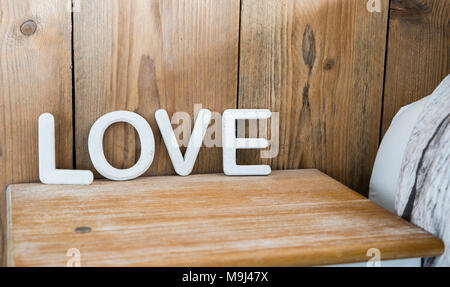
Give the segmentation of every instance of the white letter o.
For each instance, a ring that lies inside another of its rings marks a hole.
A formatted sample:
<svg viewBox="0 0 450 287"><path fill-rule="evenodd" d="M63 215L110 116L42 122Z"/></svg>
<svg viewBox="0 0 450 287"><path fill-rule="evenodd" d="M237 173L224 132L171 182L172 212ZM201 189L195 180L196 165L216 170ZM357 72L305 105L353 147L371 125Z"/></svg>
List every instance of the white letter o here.
<svg viewBox="0 0 450 287"><path fill-rule="evenodd" d="M153 133L151 128L147 121L141 116L135 113L127 111L116 111L104 115L97 120L91 128L88 140L88 147L91 160L96 170L105 177L111 180L121 181L130 180L138 177L147 171L153 161L155 148L155 143ZM111 125L120 122L125 122L133 126L136 130L139 136L141 145L141 153L138 161L133 167L126 169L118 169L111 166L105 157L103 149L103 139L106 129Z"/></svg>

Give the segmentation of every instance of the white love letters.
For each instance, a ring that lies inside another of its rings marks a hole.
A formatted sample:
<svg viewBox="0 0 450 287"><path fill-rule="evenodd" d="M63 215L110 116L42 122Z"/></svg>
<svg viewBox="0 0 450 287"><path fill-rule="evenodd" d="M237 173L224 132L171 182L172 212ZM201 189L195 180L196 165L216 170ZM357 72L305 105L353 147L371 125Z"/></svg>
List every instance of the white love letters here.
<svg viewBox="0 0 450 287"><path fill-rule="evenodd" d="M127 111L116 111L104 115L97 120L91 128L88 141L89 154L94 167L100 174L109 179L119 181L135 179L145 173L151 165L154 157L155 149L155 141L151 127L143 117L135 113ZM271 112L267 110L243 110L235 109L225 111L222 120L223 169L225 174L230 176L243 175L267 175L271 173L270 166L263 165L241 166L236 164L236 149L262 149L269 146L268 140L261 138L236 138L236 120L247 120L267 119L271 117ZM164 109L156 111L155 118L175 170L178 175L186 176L191 173L201 147L211 119L211 111L202 108L198 114L184 157L181 152L168 115ZM93 183L93 172L86 170L58 170L55 166L55 140L54 119L51 114L46 113L41 115L39 119L39 173L41 182L47 184L78 184L87 185ZM119 122L125 122L133 126L138 133L141 144L141 152L139 160L133 167L126 169L118 169L111 166L105 157L103 149L103 139L106 129L113 124Z"/></svg>
<svg viewBox="0 0 450 287"><path fill-rule="evenodd" d="M236 149L260 149L268 147L269 143L267 139L253 138L236 138L236 120L250 119L251 120L270 118L271 114L270 110L226 110L223 115L222 127L223 139L223 161L224 173L231 176L236 175L267 175L271 173L271 169L270 166L262 165L246 165L238 166L236 163Z"/></svg>
<svg viewBox="0 0 450 287"><path fill-rule="evenodd" d="M100 174L109 179L118 181L134 179L145 173L150 166L154 158L155 144L153 133L151 128L147 121L142 117L135 113L127 111L116 111L107 114L98 119L91 128L89 135L88 142L89 154L92 162L95 168ZM141 144L141 152L139 160L133 167L126 169L118 169L111 166L105 157L103 149L103 139L106 129L111 125L119 122L125 122L133 126L138 133Z"/></svg>
<svg viewBox="0 0 450 287"><path fill-rule="evenodd" d="M48 113L44 113L39 118L39 133L38 137L39 159L39 174L41 182L47 184L71 184L88 185L93 182L93 174L91 171L79 170L57 170L55 162L55 138L54 117Z"/></svg>
<svg viewBox="0 0 450 287"><path fill-rule="evenodd" d="M210 121L211 119L211 112L203 108L198 114L190 140L184 158L181 153L179 146L171 125L168 114L165 110L160 110L156 111L155 116L158 125L167 149L175 170L178 175L185 176L189 175L191 173L200 149Z"/></svg>

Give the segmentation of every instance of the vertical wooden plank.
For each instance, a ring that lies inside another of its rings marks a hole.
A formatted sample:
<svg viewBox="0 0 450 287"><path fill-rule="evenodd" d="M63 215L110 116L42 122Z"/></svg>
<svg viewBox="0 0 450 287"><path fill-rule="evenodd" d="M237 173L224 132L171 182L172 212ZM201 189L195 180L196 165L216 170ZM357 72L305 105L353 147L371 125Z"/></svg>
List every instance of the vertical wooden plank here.
<svg viewBox="0 0 450 287"><path fill-rule="evenodd" d="M57 166L61 168L73 168L72 112L71 61L71 15L69 6L67 1L54 0L45 1L33 0L0 0L0 155L0 188L1 198L0 202L1 224L5 229L5 189L8 184L38 181L38 149L37 132L38 118L41 113L50 112L55 116L56 134ZM23 23L31 20L37 24L34 34L34 25L31 21L22 30L25 34L20 31ZM0 246L0 256L6 243L4 231L2 235L3 242Z"/></svg>
<svg viewBox="0 0 450 287"><path fill-rule="evenodd" d="M400 108L429 95L450 72L450 4L448 0L391 0L390 23L386 75L382 130L384 134L390 125L393 118Z"/></svg>
<svg viewBox="0 0 450 287"><path fill-rule="evenodd" d="M156 149L154 161L146 175L160 175L173 173L173 169L154 118L154 112L161 107L167 109L169 114L184 111L192 115L194 110L194 104L200 104L205 108L222 113L226 108L236 108L239 19L239 0L216 1L140 0L131 1L119 0L108 1L94 0L92 1L81 1L80 12L75 14L74 24L76 95L76 157L77 167L93 169L88 153L87 142L90 127L99 116L115 110L126 110L137 112L149 121L155 135ZM124 168L132 166L139 158L139 150L134 129L127 125L116 124L108 130L104 140L105 153L108 159L115 167ZM221 172L221 150L217 148L200 151L194 172Z"/></svg>
<svg viewBox="0 0 450 287"><path fill-rule="evenodd" d="M382 13L369 13L366 7L367 1L359 0L338 1L326 0L311 1L307 0L243 0L241 15L241 30L239 98L239 108L267 108L280 113L280 148L278 157L267 160L257 160L259 153L245 151L240 153L240 162L268 162L274 169L317 168L363 194L367 194L372 165L378 149L387 27L388 1L382 0Z"/></svg>

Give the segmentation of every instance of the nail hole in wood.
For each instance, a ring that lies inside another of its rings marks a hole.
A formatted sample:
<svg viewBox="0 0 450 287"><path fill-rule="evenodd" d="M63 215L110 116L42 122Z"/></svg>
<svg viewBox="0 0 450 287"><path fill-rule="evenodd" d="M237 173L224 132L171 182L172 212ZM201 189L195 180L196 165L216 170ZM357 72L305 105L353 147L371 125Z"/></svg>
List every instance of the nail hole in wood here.
<svg viewBox="0 0 450 287"><path fill-rule="evenodd" d="M335 64L333 59L327 59L324 63L323 69L326 70L330 70L334 67L334 63Z"/></svg>
<svg viewBox="0 0 450 287"><path fill-rule="evenodd" d="M92 231L93 230L89 227L83 226L81 227L77 227L75 230L76 233L88 233Z"/></svg>
<svg viewBox="0 0 450 287"><path fill-rule="evenodd" d="M30 36L34 34L36 32L37 28L37 23L32 20L28 20L21 25L20 30L22 34L26 36Z"/></svg>

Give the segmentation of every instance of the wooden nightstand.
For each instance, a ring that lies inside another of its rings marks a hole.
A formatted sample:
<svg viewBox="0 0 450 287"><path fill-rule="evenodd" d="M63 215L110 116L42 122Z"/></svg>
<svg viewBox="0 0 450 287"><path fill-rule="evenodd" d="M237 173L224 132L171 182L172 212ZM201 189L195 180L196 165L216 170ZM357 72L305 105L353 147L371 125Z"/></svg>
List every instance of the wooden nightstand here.
<svg viewBox="0 0 450 287"><path fill-rule="evenodd" d="M149 177L127 182L96 181L92 186L55 186L39 184L11 185L7 192L7 266L65 266L68 260L67 251L75 247L81 254L81 266L318 266L361 262L364 267L369 258L366 253L373 248L380 250L382 262L397 264L403 265L420 264L419 258L440 255L444 250L444 245L440 240L385 210L331 178L316 170L292 170L288 171L274 171L272 175L265 177L229 177L222 175L197 175L186 177Z"/></svg>

